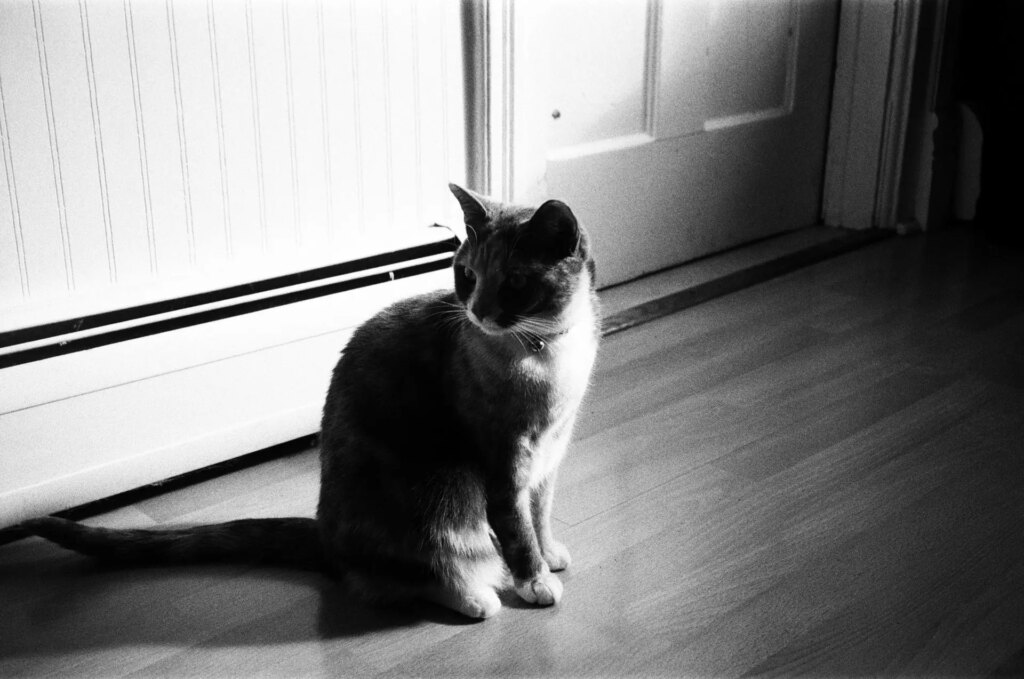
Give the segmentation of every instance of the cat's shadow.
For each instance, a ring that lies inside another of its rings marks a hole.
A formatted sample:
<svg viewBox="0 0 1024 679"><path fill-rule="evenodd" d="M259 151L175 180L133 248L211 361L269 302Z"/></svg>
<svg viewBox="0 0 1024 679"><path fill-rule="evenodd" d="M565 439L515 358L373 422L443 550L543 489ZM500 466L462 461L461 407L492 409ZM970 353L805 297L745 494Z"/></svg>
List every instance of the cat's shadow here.
<svg viewBox="0 0 1024 679"><path fill-rule="evenodd" d="M443 607L427 603L383 606L366 604L349 596L338 583L319 573L232 566L149 567L135 568L106 566L74 554L60 559L17 563L0 563L0 593L8 602L0 605L0 639L0 649L15 656L73 652L78 650L146 645L167 645L219 647L284 644L307 641L363 642L364 638L392 634L423 625L471 625L475 622ZM18 620L31 622L27 628Z"/></svg>
<svg viewBox="0 0 1024 679"><path fill-rule="evenodd" d="M426 623L450 625L472 625L479 622L441 606L425 602L416 602L397 605L373 605L354 599L336 582L324 578L319 589L318 631L320 639L333 639L368 635L372 633L412 627Z"/></svg>

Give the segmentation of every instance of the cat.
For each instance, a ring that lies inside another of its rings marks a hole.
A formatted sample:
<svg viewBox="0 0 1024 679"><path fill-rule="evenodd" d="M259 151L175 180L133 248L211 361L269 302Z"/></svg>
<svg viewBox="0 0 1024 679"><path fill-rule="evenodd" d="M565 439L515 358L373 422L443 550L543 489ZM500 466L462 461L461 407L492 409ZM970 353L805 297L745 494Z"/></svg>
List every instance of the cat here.
<svg viewBox="0 0 1024 679"><path fill-rule="evenodd" d="M524 601L543 606L558 603L564 590L555 572L570 566L570 552L552 536L550 520L555 482L595 360L600 324L590 240L567 204L551 199L535 209L504 204L452 184L448 185L464 211L465 235L453 258L454 288L412 297L384 309L354 332L333 372L321 420L321 483L316 518L245 519L219 524L166 530L106 530L52 517L29 520L22 524L28 531L85 554L120 564L162 564L213 561L248 561L321 570L341 581L352 594L374 601L431 600L472 618L489 618L502 608L498 593L510 586Z"/></svg>

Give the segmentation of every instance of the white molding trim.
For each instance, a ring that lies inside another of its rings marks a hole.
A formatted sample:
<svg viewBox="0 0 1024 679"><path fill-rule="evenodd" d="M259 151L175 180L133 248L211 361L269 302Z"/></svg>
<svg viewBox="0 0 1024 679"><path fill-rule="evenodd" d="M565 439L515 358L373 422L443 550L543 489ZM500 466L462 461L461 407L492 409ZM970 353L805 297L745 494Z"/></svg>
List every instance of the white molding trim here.
<svg viewBox="0 0 1024 679"><path fill-rule="evenodd" d="M938 91L943 72L943 57L947 18L949 14L949 0L936 0L922 6L919 22L918 42L924 41L918 49L918 59L924 59L922 49L927 49L927 65L916 65L914 89L911 100L904 158L905 164L901 172L898 228L909 231L927 230L933 220L931 200L936 148L935 135L939 126L938 103ZM919 83L915 78L924 78Z"/></svg>
<svg viewBox="0 0 1024 679"><path fill-rule="evenodd" d="M822 208L824 224L856 229L896 227L900 176L910 110L909 104L921 0L848 0L841 5L835 76Z"/></svg>
<svg viewBox="0 0 1024 679"><path fill-rule="evenodd" d="M514 193L514 159L513 150L515 91L513 56L515 49L515 6L513 0L463 0L463 29L465 37L463 61L469 84L466 98L469 145L467 155L469 188L502 201L511 201Z"/></svg>
<svg viewBox="0 0 1024 679"><path fill-rule="evenodd" d="M514 174L513 129L515 93L513 67L514 41L514 0L484 0L484 25L482 29L485 36L484 83L481 92L485 98L483 105L486 117L485 137L486 141L485 157L483 173L486 179L485 193L499 200L508 201L512 199Z"/></svg>
<svg viewBox="0 0 1024 679"><path fill-rule="evenodd" d="M896 5L896 12L890 68L890 74L880 155L880 166L875 211L875 225L884 228L895 228L900 220L898 212L908 128L910 121L913 75L922 0L899 0Z"/></svg>
<svg viewBox="0 0 1024 679"><path fill-rule="evenodd" d="M485 0L462 0L462 13L461 22L463 37L463 48L462 63L465 76L464 99L466 127L466 184L468 188L489 195L490 139L490 38L488 19L489 3Z"/></svg>

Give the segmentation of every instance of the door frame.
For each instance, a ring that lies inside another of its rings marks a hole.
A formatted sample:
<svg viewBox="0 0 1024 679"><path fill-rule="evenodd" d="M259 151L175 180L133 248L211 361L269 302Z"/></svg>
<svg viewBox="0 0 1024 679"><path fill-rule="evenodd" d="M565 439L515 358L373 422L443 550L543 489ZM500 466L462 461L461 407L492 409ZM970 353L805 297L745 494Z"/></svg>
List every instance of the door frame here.
<svg viewBox="0 0 1024 679"><path fill-rule="evenodd" d="M542 3L518 3L514 0L462 0L467 141L467 182L470 188L501 201L529 202L528 198L539 198L544 189L528 178L543 177L543 153L531 153L529 149L543 143L543 135L539 133L521 133L523 126L515 124L525 118L520 92L527 88L518 79L513 67L516 54L526 54L530 52L529 36L515 29L525 13L541 7ZM650 5L661 0L646 0Z"/></svg>
<svg viewBox="0 0 1024 679"><path fill-rule="evenodd" d="M905 172L928 173L931 169L904 165L908 137L921 135L926 131L912 127L911 95L914 79L923 0L843 0L840 8L835 71L820 216L825 225L855 229L896 228L917 221L899 213L899 204L920 202L905 196L907 186L928 187L918 176L908 183ZM517 11L528 11L530 3L518 3L514 0L462 0L466 75L468 180L471 187L503 201L543 192L543 182L528 178L543 173L543 168L522 166L533 154L515 152L538 141L514 137L517 87L512 65L515 55L525 53L525 37L515 30ZM926 86L938 79L938 61L933 51L932 66L925 71ZM944 22L948 0L939 0L936 22ZM661 0L647 0L652 5Z"/></svg>
<svg viewBox="0 0 1024 679"><path fill-rule="evenodd" d="M913 210L901 212L901 206L921 204L917 194L930 188L930 158L908 158L908 142L931 148L929 118L912 110L912 93L918 88L933 88L938 78L942 44L919 45L923 0L844 0L841 7L824 188L822 199L822 218L825 225L857 229L877 228L907 230L921 229L927 220ZM933 19L939 29L929 35L942 35L948 0L937 0ZM918 69L917 59L930 59L925 69Z"/></svg>

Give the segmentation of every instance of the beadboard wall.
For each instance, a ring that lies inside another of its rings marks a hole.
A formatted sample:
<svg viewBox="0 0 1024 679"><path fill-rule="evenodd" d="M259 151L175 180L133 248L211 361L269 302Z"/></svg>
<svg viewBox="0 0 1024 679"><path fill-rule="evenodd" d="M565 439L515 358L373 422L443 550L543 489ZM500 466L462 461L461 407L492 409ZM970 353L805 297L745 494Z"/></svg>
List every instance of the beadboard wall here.
<svg viewBox="0 0 1024 679"><path fill-rule="evenodd" d="M0 138L0 330L91 312L108 305L171 297L224 283L339 261L421 239L424 226L458 217L445 184L464 174L461 51L457 1L286 0L0 0Z"/></svg>
<svg viewBox="0 0 1024 679"><path fill-rule="evenodd" d="M428 226L462 218L445 184L465 178L462 48L458 0L0 0L0 333L230 286L448 238L450 234ZM447 272L436 272L0 369L0 525L96 499L316 431L330 369L352 328L392 299L450 284Z"/></svg>

